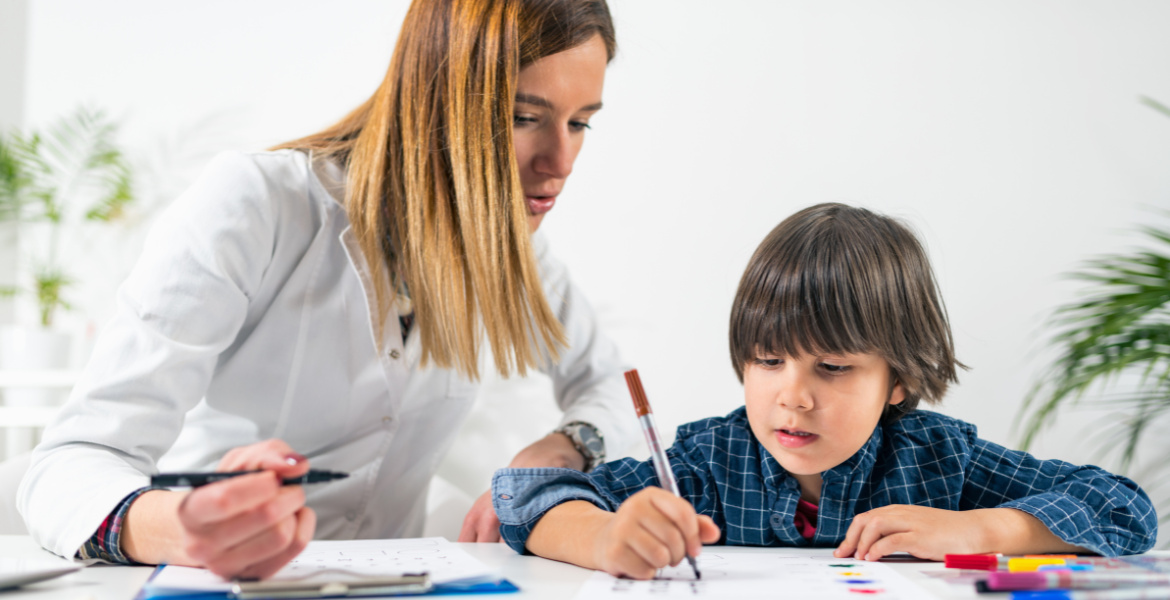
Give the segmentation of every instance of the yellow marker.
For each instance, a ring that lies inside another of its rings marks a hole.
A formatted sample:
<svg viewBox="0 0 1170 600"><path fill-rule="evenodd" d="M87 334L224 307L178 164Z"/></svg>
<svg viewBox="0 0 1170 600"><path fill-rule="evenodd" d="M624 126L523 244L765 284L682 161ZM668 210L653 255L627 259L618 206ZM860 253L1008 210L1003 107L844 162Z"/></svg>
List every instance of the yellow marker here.
<svg viewBox="0 0 1170 600"><path fill-rule="evenodd" d="M1036 571L1041 565L1058 565L1062 566L1066 564L1065 560L1061 558L1044 557L1046 558L1011 558L1008 562L1008 572L1027 572Z"/></svg>

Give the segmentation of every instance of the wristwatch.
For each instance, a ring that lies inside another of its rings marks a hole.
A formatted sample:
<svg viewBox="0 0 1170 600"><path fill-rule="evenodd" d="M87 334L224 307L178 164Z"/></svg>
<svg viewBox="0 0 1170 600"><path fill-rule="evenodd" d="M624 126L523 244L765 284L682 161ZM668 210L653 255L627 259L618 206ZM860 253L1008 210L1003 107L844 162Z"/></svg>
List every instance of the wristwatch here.
<svg viewBox="0 0 1170 600"><path fill-rule="evenodd" d="M569 437L577 451L585 458L585 465L584 472L589 472L605 461L605 447L603 435L591 424L581 421L573 421L557 429L554 433L561 433Z"/></svg>

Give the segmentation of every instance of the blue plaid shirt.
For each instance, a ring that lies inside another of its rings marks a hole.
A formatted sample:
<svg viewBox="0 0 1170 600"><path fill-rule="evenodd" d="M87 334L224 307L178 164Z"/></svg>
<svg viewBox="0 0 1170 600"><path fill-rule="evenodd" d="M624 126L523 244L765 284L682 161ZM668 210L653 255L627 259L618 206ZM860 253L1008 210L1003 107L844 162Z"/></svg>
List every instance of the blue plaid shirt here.
<svg viewBox="0 0 1170 600"><path fill-rule="evenodd" d="M806 541L793 523L800 490L798 483L753 436L743 407L722 418L710 418L681 426L667 455L683 496L702 514L709 515L722 530L722 545L837 547L843 540L854 515L879 507L897 504L918 505L956 511L998 507L1018 509L1036 517L1062 540L1107 556L1139 553L1151 549L1157 536L1157 515L1147 495L1133 481L1092 466L1078 466L1056 460L1044 460L977 438L976 426L929 411L914 411L893 424L879 425L865 445L850 459L822 474L823 482L815 535ZM652 464L627 458L602 465L588 474L564 468L502 469L493 478L493 501L504 540L518 552L524 552L526 541L537 521L551 508L570 500L585 500L612 512L629 496L658 482Z"/></svg>

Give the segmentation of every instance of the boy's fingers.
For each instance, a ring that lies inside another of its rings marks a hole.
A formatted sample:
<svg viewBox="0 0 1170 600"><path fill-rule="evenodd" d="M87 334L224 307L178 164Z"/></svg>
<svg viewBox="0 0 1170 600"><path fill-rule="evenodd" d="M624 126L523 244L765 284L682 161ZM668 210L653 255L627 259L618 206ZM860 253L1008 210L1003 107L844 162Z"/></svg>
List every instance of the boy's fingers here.
<svg viewBox="0 0 1170 600"><path fill-rule="evenodd" d="M630 532L626 544L645 564L655 569L665 567L670 563L671 555L669 549L646 529L639 527Z"/></svg>
<svg viewBox="0 0 1170 600"><path fill-rule="evenodd" d="M689 553L697 554L702 544L699 534L699 523L693 506L688 501L668 493L656 494L650 497L651 504L670 520L682 536L685 550Z"/></svg>
<svg viewBox="0 0 1170 600"><path fill-rule="evenodd" d="M872 545L883 537L906 531L897 519L892 518L888 515L884 515L876 518L870 519L866 526L859 536L858 541L857 550L855 556L860 559L864 559L869 552Z"/></svg>
<svg viewBox="0 0 1170 600"><path fill-rule="evenodd" d="M646 563L637 553L630 549L617 567L611 574L617 577L621 577L644 580L653 578L657 572L656 568Z"/></svg>
<svg viewBox="0 0 1170 600"><path fill-rule="evenodd" d="M708 544L712 544L718 542L721 536L721 532L719 528L715 523L712 518L706 515L699 515L698 519L700 530L700 538L703 543ZM695 556L699 555L696 552Z"/></svg>
<svg viewBox="0 0 1170 600"><path fill-rule="evenodd" d="M241 476L207 485L191 491L183 500L179 509L180 519L187 528L198 530L241 514L275 498L280 490L280 484L270 471Z"/></svg>
<svg viewBox="0 0 1170 600"><path fill-rule="evenodd" d="M839 558L843 558L852 557L857 547L857 542L861 532L868 521L868 513L863 513L854 517L850 526L847 531L845 538L834 553Z"/></svg>
<svg viewBox="0 0 1170 600"><path fill-rule="evenodd" d="M881 558L900 551L905 551L914 554L914 536L910 533L906 532L902 532L883 537L870 546L867 554L863 557L867 560L878 560Z"/></svg>
<svg viewBox="0 0 1170 600"><path fill-rule="evenodd" d="M640 520L639 524L651 535L669 551L670 556L669 563L676 566L687 554L687 544L681 533L674 522L662 515L654 515Z"/></svg>

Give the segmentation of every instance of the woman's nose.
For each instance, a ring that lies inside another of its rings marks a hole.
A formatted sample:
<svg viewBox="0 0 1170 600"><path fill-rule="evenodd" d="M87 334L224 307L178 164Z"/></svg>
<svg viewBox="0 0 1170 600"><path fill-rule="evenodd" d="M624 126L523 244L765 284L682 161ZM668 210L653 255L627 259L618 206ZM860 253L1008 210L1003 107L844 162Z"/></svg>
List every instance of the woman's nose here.
<svg viewBox="0 0 1170 600"><path fill-rule="evenodd" d="M577 152L576 146L567 131L550 132L548 139L536 161L535 167L538 172L544 175L559 179L567 178L571 173Z"/></svg>

